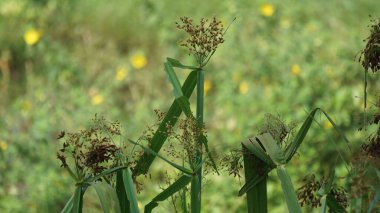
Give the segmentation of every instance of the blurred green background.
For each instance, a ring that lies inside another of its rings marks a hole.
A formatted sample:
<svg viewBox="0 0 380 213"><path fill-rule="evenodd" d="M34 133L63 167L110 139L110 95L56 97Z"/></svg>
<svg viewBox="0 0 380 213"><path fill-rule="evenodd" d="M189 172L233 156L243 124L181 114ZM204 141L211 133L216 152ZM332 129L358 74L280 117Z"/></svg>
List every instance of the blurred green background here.
<svg viewBox="0 0 380 213"><path fill-rule="evenodd" d="M60 145L55 138L60 130L75 131L85 127L96 112L110 120L118 120L122 124L124 137L134 139L140 136L144 129L155 122L154 109L167 110L173 99L170 86L162 68L166 57L177 58L185 64L194 63L186 50L179 47L178 41L184 38L184 34L176 30L174 22L184 15L198 20L202 17L218 17L226 26L236 17L225 37L226 42L220 46L206 69L205 80L205 118L210 146L215 154L220 156L232 149L239 149L241 141L257 133L266 113L280 114L286 121L302 122L306 117L306 112L315 107L322 107L346 133L354 147L361 146L360 134L356 131L360 125L362 110L363 70L355 58L364 45L363 39L368 35L369 14L376 16L380 10L380 4L375 0L295 1L249 1L195 0L191 1L149 0L134 1L130 0L101 1L97 0L0 0L0 212L59 212L72 193L74 183L56 159L56 152ZM296 187L303 176L311 172L321 173L335 163L335 146L329 142L329 137L341 141L330 125L321 117L321 128L316 124L289 169ZM209 176L203 190L203 212L245 212L245 197L237 198L237 192L245 180L229 177L226 171L220 176ZM141 204L145 205L160 191L159 184L165 171L157 160L152 167L153 180L146 182L147 186L139 195ZM286 212L286 206L277 180L271 177L268 191L270 212ZM85 203L85 212L100 212L100 205L96 197L89 193ZM156 212L173 212L170 202L165 202L158 208ZM181 71L181 79L186 76L186 71ZM374 85L370 83L370 91L375 91Z"/></svg>

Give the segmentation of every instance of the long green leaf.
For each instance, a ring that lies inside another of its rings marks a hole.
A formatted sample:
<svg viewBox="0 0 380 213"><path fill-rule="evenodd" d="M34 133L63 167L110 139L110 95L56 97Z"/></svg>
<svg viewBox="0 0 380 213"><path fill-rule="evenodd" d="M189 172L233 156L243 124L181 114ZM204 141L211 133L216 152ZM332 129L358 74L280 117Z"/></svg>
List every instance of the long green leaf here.
<svg viewBox="0 0 380 213"><path fill-rule="evenodd" d="M308 116L306 120L304 122L297 134L295 138L290 144L287 148L285 152L285 156L286 162L289 162L293 156L296 152L300 145L303 141L313 121L313 117L314 117L319 108L315 108Z"/></svg>
<svg viewBox="0 0 380 213"><path fill-rule="evenodd" d="M113 211L111 212L119 213L121 212L120 208L119 203L115 189L113 188L108 184L104 182L95 182L90 185L95 189L95 190L98 196L104 213L108 213L112 211L112 206L114 206Z"/></svg>
<svg viewBox="0 0 380 213"><path fill-rule="evenodd" d="M62 213L71 213L71 212L73 208L73 201L74 195L72 195L61 212Z"/></svg>
<svg viewBox="0 0 380 213"><path fill-rule="evenodd" d="M298 199L291 180L286 170L285 165L281 165L276 168L277 174L280 180L282 188L285 198L289 212L294 213L301 213L301 209L298 203Z"/></svg>
<svg viewBox="0 0 380 213"><path fill-rule="evenodd" d="M190 70L198 69L197 67L184 65L177 60L172 58L169 58L168 56L167 61L173 66L171 67L175 67L183 69L192 69Z"/></svg>
<svg viewBox="0 0 380 213"><path fill-rule="evenodd" d="M336 130L346 143L348 147L348 148L352 153L350 146L349 147L349 142L347 138L344 134L331 118L325 111L319 108L315 108L315 109L311 111L307 118L304 122L297 134L295 138L290 144L287 148L285 152L285 156L286 162L289 162L294 154L296 153L301 143L302 143L308 132L314 119L316 113L319 109L321 111L333 126L335 130Z"/></svg>
<svg viewBox="0 0 380 213"><path fill-rule="evenodd" d="M169 62L165 62L167 63L164 63L166 73L170 83L172 84L173 88L173 93L176 99L180 97L184 95L183 94L180 83L177 76L174 71L172 64Z"/></svg>
<svg viewBox="0 0 380 213"><path fill-rule="evenodd" d="M151 143L150 149L157 153L158 153L163 145L167 138L167 134L166 133L168 129L168 125L174 126L176 123L179 117L182 112L182 110L180 106L176 100L174 100L170 108L153 136ZM141 158L140 158L134 171L133 171L135 175L144 174L148 172L150 166L154 160L156 156L148 152L144 152ZM197 75L197 71L192 71L188 76L184 83L182 87L182 92L186 98L190 98L190 97L194 90L196 85Z"/></svg>
<svg viewBox="0 0 380 213"><path fill-rule="evenodd" d="M271 167L275 167L275 163L273 161L268 155L261 147L256 140L256 137L254 137L247 140L242 142L242 143L250 152L263 161L267 164L273 166Z"/></svg>
<svg viewBox="0 0 380 213"><path fill-rule="evenodd" d="M180 190L187 186L190 182L192 178L191 177L186 175L182 175L180 178L163 191L155 197L152 200L152 201L145 206L145 213L150 213L157 205L158 207L158 202L164 201L165 200Z"/></svg>
<svg viewBox="0 0 380 213"><path fill-rule="evenodd" d="M95 176L89 176L89 177L84 179L84 182L90 183L103 177L107 175L109 175L122 169L126 168L126 166L119 166L117 167L111 168L106 170Z"/></svg>
<svg viewBox="0 0 380 213"><path fill-rule="evenodd" d="M73 212L76 213L82 213L83 203L83 194L84 192L82 190L82 186L77 186L74 194L73 203Z"/></svg>
<svg viewBox="0 0 380 213"><path fill-rule="evenodd" d="M178 103L182 110L185 114L187 117L194 118L194 117L191 111L190 104L188 100L185 96L181 96L177 98L176 99L177 103Z"/></svg>
<svg viewBox="0 0 380 213"><path fill-rule="evenodd" d="M125 213L129 213L130 211L130 207L128 198L126 193L123 179L122 170L118 170L120 171L117 171L116 180L116 190L118 198L121 211L121 212Z"/></svg>
<svg viewBox="0 0 380 213"><path fill-rule="evenodd" d="M127 168L123 170L122 169L122 173L124 185L128 200L129 200L130 208L130 212L133 213L139 213L139 209L138 207L136 191L134 183L132 177L132 173L130 169L129 168Z"/></svg>
<svg viewBox="0 0 380 213"><path fill-rule="evenodd" d="M171 161L170 161L164 157L150 149L129 139L128 139L130 143L131 143L135 145L139 146L145 150L143 151L149 152L157 157L161 158L163 160L175 168L176 168L184 173L189 174L187 175L192 175L193 173L194 172L190 170Z"/></svg>
<svg viewBox="0 0 380 213"><path fill-rule="evenodd" d="M265 177L253 187L247 191L247 203L248 213L254 213L258 212L263 213L269 212L267 210L267 188L266 190L267 182L267 178ZM257 171L262 165L266 164L258 158L252 154L248 152L247 148L242 144L243 153L244 169L245 177L246 181L252 179L258 173Z"/></svg>
<svg viewBox="0 0 380 213"><path fill-rule="evenodd" d="M276 164L276 165L280 165L285 164L285 158L283 150L280 147L277 143L269 133L265 133L256 137L261 143L264 147L266 151L271 158Z"/></svg>

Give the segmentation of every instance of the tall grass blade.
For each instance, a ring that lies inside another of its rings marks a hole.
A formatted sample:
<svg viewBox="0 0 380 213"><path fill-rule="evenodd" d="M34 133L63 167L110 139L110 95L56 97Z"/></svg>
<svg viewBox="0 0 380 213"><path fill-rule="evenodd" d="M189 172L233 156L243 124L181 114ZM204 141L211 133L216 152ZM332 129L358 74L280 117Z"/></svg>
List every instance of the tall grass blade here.
<svg viewBox="0 0 380 213"><path fill-rule="evenodd" d="M139 146L144 149L145 152L148 152L154 155L159 158L160 158L175 168L181 171L186 174L191 175L194 173L190 170L171 161L170 161L164 157L150 149L129 139L128 139L130 143L134 144L135 145Z"/></svg>
<svg viewBox="0 0 380 213"><path fill-rule="evenodd" d="M104 182L96 182L90 185L95 189L95 190L98 196L104 213L108 213L112 212L119 213L121 212L119 204L119 202L115 189L113 188L108 184ZM113 206L115 208L110 208Z"/></svg>
<svg viewBox="0 0 380 213"><path fill-rule="evenodd" d="M280 180L282 188L285 198L289 212L294 213L301 213L301 209L298 203L298 199L289 175L288 174L286 170L285 165L281 165L276 168L277 174Z"/></svg>
<svg viewBox="0 0 380 213"><path fill-rule="evenodd" d="M267 182L267 178L265 177L260 181L253 187L246 192L247 196L247 203L248 213L254 213L258 212L263 213L269 212L267 210L267 188L266 190ZM256 157L252 154L248 152L247 148L242 144L243 154L244 167L245 177L246 181L252 179L258 173L257 171L261 165L265 165L265 162L261 161L260 159Z"/></svg>
<svg viewBox="0 0 380 213"><path fill-rule="evenodd" d="M151 141L151 145L149 148L155 152L158 153L163 145L167 138L166 133L168 129L168 125L174 126L177 122L178 118L182 112L182 110L180 106L175 99L171 106L167 112L163 120L156 131ZM149 168L156 156L147 151L142 156L139 160L137 164L136 169L133 171L135 175L144 174L148 172ZM182 88L183 95L189 99L195 88L197 77L197 71L192 71L188 76L183 85Z"/></svg>
<svg viewBox="0 0 380 213"><path fill-rule="evenodd" d="M190 182L192 178L193 177L191 177L187 175L182 175L180 178L163 191L155 197L152 200L152 201L145 206L145 213L149 213L152 212L153 208L157 207L158 206L158 202L164 201L165 200L180 190L187 186Z"/></svg>
<svg viewBox="0 0 380 213"><path fill-rule="evenodd" d="M71 213L73 208L73 201L74 195L72 195L61 212L62 213Z"/></svg>
<svg viewBox="0 0 380 213"><path fill-rule="evenodd" d="M122 169L122 173L124 185L128 200L129 200L130 208L130 212L133 213L139 213L139 209L138 207L136 191L134 183L132 177L132 173L130 169L129 168L127 168L123 170Z"/></svg>
<svg viewBox="0 0 380 213"><path fill-rule="evenodd" d="M129 213L130 212L130 208L129 201L127 197L127 195L124 184L122 170L118 170L116 176L116 190L119 202L121 212L125 213Z"/></svg>

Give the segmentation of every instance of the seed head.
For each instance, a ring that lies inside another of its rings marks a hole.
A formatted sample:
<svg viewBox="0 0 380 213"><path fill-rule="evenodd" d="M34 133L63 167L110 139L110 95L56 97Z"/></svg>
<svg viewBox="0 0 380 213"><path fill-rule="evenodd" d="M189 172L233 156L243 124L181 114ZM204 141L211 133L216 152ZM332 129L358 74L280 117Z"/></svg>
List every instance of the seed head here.
<svg viewBox="0 0 380 213"><path fill-rule="evenodd" d="M370 31L370 35L367 39L363 40L367 42L367 43L364 49L365 50L362 50L360 54L359 61L365 69L366 70L371 69L373 73L376 73L380 68L380 18L376 21L375 19L371 19L372 25L370 25L371 30Z"/></svg>
<svg viewBox="0 0 380 213"><path fill-rule="evenodd" d="M177 28L184 31L188 34L188 38L180 43L180 46L186 47L189 51L189 55L194 54L194 55L199 66L204 66L207 62L209 58L216 50L219 44L224 42L223 34L224 36L224 29L221 21L219 21L214 17L210 22L208 19L202 18L199 24L195 25L193 24L193 20L187 17L183 17L179 19L181 23L176 22Z"/></svg>

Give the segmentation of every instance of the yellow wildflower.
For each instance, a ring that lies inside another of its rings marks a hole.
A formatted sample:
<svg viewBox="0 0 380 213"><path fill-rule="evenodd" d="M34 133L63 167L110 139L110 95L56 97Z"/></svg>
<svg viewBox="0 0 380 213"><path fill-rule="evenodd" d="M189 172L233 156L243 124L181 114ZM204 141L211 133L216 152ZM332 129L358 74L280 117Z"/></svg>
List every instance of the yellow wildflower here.
<svg viewBox="0 0 380 213"><path fill-rule="evenodd" d="M261 14L264 16L269 17L273 16L273 15L275 11L275 9L273 5L272 4L264 3L266 4L262 4L260 8Z"/></svg>
<svg viewBox="0 0 380 213"><path fill-rule="evenodd" d="M209 80L205 80L204 83L204 93L205 95L211 90L212 86L212 82Z"/></svg>
<svg viewBox="0 0 380 213"><path fill-rule="evenodd" d="M91 100L92 105L97 105L101 104L104 100L103 96L101 94L97 94L93 96Z"/></svg>
<svg viewBox="0 0 380 213"><path fill-rule="evenodd" d="M4 141L0 141L0 149L5 150L3 151L7 150L8 146L8 144Z"/></svg>
<svg viewBox="0 0 380 213"><path fill-rule="evenodd" d="M239 92L242 94L246 94L248 92L249 88L249 86L247 82L245 81L244 81L240 83L239 88Z"/></svg>
<svg viewBox="0 0 380 213"><path fill-rule="evenodd" d="M140 69L146 66L147 62L147 60L144 54L140 53L136 54L134 54L130 59L131 62L133 67L136 69Z"/></svg>
<svg viewBox="0 0 380 213"><path fill-rule="evenodd" d="M24 41L25 41L27 45L31 46L35 44L40 40L41 36L41 32L33 28L32 28L28 30L27 30L24 35Z"/></svg>
<svg viewBox="0 0 380 213"><path fill-rule="evenodd" d="M300 66L297 64L293 64L291 68L291 72L293 75L298 76L300 74L301 70Z"/></svg>
<svg viewBox="0 0 380 213"><path fill-rule="evenodd" d="M115 79L118 81L121 81L125 79L128 74L128 69L124 67L118 67L116 71Z"/></svg>
<svg viewBox="0 0 380 213"><path fill-rule="evenodd" d="M333 126L330 121L325 121L323 125L323 126L325 129L329 129L333 127Z"/></svg>

